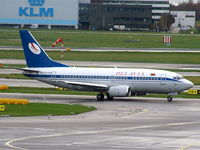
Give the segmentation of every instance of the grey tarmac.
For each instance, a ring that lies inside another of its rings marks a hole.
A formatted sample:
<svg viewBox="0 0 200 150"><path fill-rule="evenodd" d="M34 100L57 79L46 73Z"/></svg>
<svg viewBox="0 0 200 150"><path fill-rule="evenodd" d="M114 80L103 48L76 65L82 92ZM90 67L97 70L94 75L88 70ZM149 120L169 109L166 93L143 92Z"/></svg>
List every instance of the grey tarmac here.
<svg viewBox="0 0 200 150"><path fill-rule="evenodd" d="M68 116L53 116L31 117L0 117L0 149L9 150L66 150L92 150L96 149L101 150L159 150L200 150L200 115L200 99L177 99L170 103L161 98L118 98L113 101L96 102L94 96L72 96L60 95L28 94L5 94L1 93L0 97L29 98L33 102L45 102L71 104L80 104L84 105L95 106L98 110L78 115Z"/></svg>
<svg viewBox="0 0 200 150"><path fill-rule="evenodd" d="M15 79L10 79L0 78L0 85L7 85L13 87L33 87L48 88L54 88L56 87L51 85L35 80L31 80ZM200 89L200 86L198 85L196 85L192 88L195 89Z"/></svg>
<svg viewBox="0 0 200 150"><path fill-rule="evenodd" d="M94 52L186 52L200 53L200 49L184 48L172 48L168 47L164 48L111 48L107 47L93 48L79 48L75 47L77 48L71 48L71 51L77 51ZM23 50L22 47L14 46L0 46L0 50L18 50L22 51ZM56 48L48 47L44 47L45 51L63 51L63 48Z"/></svg>
<svg viewBox="0 0 200 150"><path fill-rule="evenodd" d="M105 62L87 61L58 61L60 62L67 65L74 66L74 67L79 66L84 67L82 66L95 67L109 67L114 68L112 67L127 68L138 68L155 69L182 69L187 70L185 69L192 70L200 70L200 64L172 64L154 63L137 63L119 62ZM4 64L5 67L7 65L5 64L22 65L20 64L24 65L26 64L25 60L21 59L0 59L0 64Z"/></svg>

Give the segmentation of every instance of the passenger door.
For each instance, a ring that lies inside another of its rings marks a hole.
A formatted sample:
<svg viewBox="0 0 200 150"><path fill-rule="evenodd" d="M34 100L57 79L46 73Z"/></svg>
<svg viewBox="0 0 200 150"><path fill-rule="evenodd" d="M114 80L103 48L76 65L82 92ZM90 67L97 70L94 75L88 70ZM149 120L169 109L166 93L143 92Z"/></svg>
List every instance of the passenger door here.
<svg viewBox="0 0 200 150"><path fill-rule="evenodd" d="M166 74L162 74L164 75L161 75L161 80L160 84L162 85L166 85Z"/></svg>

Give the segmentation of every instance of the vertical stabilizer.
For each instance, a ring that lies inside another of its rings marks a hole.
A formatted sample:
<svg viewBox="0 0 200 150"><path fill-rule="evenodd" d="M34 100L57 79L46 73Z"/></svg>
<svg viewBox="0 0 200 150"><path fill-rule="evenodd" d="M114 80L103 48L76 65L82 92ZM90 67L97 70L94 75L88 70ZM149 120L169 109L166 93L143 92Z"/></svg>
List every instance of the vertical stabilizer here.
<svg viewBox="0 0 200 150"><path fill-rule="evenodd" d="M48 56L40 45L28 30L20 30L19 33L20 31L21 40L24 51L24 53L26 60L27 66L31 68L46 67L70 67L68 66L54 61Z"/></svg>

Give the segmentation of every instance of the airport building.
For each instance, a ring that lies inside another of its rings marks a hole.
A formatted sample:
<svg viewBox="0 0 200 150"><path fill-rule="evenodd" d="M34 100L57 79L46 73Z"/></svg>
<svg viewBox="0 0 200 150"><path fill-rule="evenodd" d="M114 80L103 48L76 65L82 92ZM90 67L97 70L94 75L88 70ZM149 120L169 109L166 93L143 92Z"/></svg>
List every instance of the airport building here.
<svg viewBox="0 0 200 150"><path fill-rule="evenodd" d="M62 27L66 28L77 29L106 30L118 29L121 30L148 30L151 24L156 23L160 18L162 14L169 13L169 0L56 0L1 0L3 1L0 6L0 25L11 25L17 27L38 28L52 28L57 27L62 28Z"/></svg>
<svg viewBox="0 0 200 150"><path fill-rule="evenodd" d="M149 30L150 25L152 22L152 6L150 5L145 5L141 6L135 5L131 5L111 4L92 3L90 4L80 4L79 7L79 27L80 29L101 30Z"/></svg>
<svg viewBox="0 0 200 150"><path fill-rule="evenodd" d="M181 30L187 30L193 28L191 27L195 27L195 19L196 21L195 17L196 19L195 11L171 11L170 13L174 16L175 20L175 22L176 23L172 24L171 28L179 28Z"/></svg>
<svg viewBox="0 0 200 150"><path fill-rule="evenodd" d="M109 29L130 30L149 30L151 25L153 26L153 24L157 24L159 20L163 14L169 14L170 10L169 9L169 0L91 0L91 2L87 1L89 2L79 4L79 28L84 29L105 30Z"/></svg>
<svg viewBox="0 0 200 150"><path fill-rule="evenodd" d="M78 7L79 1L77 0L3 0L1 1L0 10L0 24L7 25L9 24L14 25L20 25L25 26L30 25L27 27L37 27L37 25L43 26L47 26L50 28L54 26L66 26L74 28L78 28Z"/></svg>
<svg viewBox="0 0 200 150"><path fill-rule="evenodd" d="M168 14L170 13L170 9L169 0L91 0L92 3L98 3L109 4L113 4L120 5L118 4L125 5L140 5L138 6L147 5L151 5L152 7L152 18L153 20L157 20L157 22L160 18L162 14Z"/></svg>

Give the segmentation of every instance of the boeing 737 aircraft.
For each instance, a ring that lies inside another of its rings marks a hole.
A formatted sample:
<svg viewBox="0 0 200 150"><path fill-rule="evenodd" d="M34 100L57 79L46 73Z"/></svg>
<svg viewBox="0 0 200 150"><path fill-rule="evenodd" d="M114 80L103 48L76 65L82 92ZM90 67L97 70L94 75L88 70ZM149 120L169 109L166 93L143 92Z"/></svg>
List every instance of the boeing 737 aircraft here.
<svg viewBox="0 0 200 150"><path fill-rule="evenodd" d="M75 67L70 66L62 64L58 62L54 61L50 58L48 56L40 45L28 30L20 30L20 34L26 60L27 68L19 69L22 70L24 75L49 84L56 86L75 90L88 91L95 91L100 93L97 96L97 100L104 100L104 95L106 95L108 99L113 99L113 97L124 97L141 95L145 95L150 93L168 94L167 100L172 101L174 95L178 95L180 92L184 91L193 87L193 83L185 79L179 74L163 70L143 69L102 68Z"/></svg>

